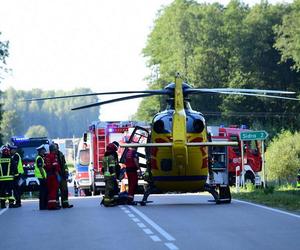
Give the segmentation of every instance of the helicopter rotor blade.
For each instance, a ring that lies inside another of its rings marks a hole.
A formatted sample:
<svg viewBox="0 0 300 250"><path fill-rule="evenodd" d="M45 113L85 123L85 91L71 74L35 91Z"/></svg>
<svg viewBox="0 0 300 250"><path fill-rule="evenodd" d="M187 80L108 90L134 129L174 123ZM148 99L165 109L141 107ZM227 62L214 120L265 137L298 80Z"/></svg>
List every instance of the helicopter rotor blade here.
<svg viewBox="0 0 300 250"><path fill-rule="evenodd" d="M213 93L218 92L222 93L226 92L230 93L234 92L245 93L267 94L295 94L295 92L291 91L272 90L251 89L247 89L231 88L206 88L196 89L192 88L190 89L186 89L185 92L189 94L202 93Z"/></svg>
<svg viewBox="0 0 300 250"><path fill-rule="evenodd" d="M279 99L289 100L300 101L300 99L296 98L288 97L279 96L275 95L270 95L260 94L250 93L234 92L227 92L215 91L211 91L211 93L222 94L233 95L250 96L259 97L263 97Z"/></svg>
<svg viewBox="0 0 300 250"><path fill-rule="evenodd" d="M61 99L70 98L81 97L90 96L101 95L105 95L124 94L159 94L164 95L170 94L170 92L166 90L143 90L139 91L121 91L103 92L89 93L83 94L79 94L60 96L49 97L39 98L35 98L20 100L23 101L27 102L32 101L40 101L44 100Z"/></svg>
<svg viewBox="0 0 300 250"><path fill-rule="evenodd" d="M77 110L87 108L98 106L100 106L106 104L117 102L133 99L145 97L148 97L156 95L160 95L160 93L155 93L157 94L152 93L154 94L147 94L133 95L119 98L113 99L112 99L105 101L95 103L87 105L85 105L73 108L70 110Z"/></svg>

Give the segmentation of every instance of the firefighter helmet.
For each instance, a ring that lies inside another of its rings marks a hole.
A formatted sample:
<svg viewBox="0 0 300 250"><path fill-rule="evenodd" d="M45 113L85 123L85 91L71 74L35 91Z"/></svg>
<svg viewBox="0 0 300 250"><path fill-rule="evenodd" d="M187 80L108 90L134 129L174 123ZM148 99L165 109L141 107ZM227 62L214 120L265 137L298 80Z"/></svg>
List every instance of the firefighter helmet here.
<svg viewBox="0 0 300 250"><path fill-rule="evenodd" d="M117 145L116 145L113 143L109 143L106 148L107 151L112 152L116 152L118 149Z"/></svg>
<svg viewBox="0 0 300 250"><path fill-rule="evenodd" d="M9 147L5 146L2 146L1 148L1 152L2 156L10 156L10 151Z"/></svg>

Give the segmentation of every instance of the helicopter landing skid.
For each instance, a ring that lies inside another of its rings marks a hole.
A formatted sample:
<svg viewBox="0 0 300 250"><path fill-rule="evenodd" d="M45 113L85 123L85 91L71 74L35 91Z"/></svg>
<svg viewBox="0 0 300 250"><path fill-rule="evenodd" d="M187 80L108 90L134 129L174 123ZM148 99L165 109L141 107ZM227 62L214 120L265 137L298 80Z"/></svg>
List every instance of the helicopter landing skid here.
<svg viewBox="0 0 300 250"><path fill-rule="evenodd" d="M216 190L214 186L207 184L205 186L205 191L209 192L212 196L213 196L214 200L209 200L209 202L214 202L217 204L221 204L230 203L231 201L231 197L230 190L228 186L220 186L218 187L219 191L219 194Z"/></svg>

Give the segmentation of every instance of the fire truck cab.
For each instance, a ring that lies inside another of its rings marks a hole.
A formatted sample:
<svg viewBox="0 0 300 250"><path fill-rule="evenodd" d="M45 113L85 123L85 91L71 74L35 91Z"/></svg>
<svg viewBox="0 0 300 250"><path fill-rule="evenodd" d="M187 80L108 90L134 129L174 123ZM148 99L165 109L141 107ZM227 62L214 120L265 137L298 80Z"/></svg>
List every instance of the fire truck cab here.
<svg viewBox="0 0 300 250"><path fill-rule="evenodd" d="M261 142L257 141L245 141L243 149L244 153L244 169L242 170L241 148L240 133L246 131L251 131L243 126L239 128L240 127L234 126L227 127L221 126L208 126L207 129L211 136L212 141L216 141L220 140L224 141L236 141L240 144L238 146L218 147L212 147L211 153L216 169L220 164L228 167L229 185L236 185L236 176L240 182L243 180L246 182L250 182L255 185L261 185L261 178L259 174L261 172L262 168L261 146Z"/></svg>
<svg viewBox="0 0 300 250"><path fill-rule="evenodd" d="M17 147L17 151L20 155L22 159L23 166L24 172L24 181L22 185L23 190L26 191L34 191L38 190L39 182L38 178L35 177L34 170L34 165L35 159L37 155L37 151L36 148L43 144L45 145L49 145L49 139L45 137L28 138L20 137L12 137L11 140L12 145L18 146Z"/></svg>

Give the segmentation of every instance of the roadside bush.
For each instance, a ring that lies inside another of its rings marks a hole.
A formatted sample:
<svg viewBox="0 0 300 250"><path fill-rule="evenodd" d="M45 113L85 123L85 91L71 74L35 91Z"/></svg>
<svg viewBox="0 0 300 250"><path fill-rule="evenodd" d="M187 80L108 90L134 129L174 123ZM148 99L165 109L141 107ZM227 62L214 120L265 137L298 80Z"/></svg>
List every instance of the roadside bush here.
<svg viewBox="0 0 300 250"><path fill-rule="evenodd" d="M300 166L300 134L296 132L294 134L288 131L283 131L277 136L272 140L267 149L266 154L266 171L268 180L274 181L278 181L279 184L287 183L291 183L296 181L297 173Z"/></svg>

